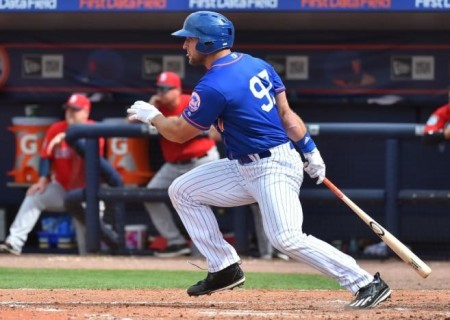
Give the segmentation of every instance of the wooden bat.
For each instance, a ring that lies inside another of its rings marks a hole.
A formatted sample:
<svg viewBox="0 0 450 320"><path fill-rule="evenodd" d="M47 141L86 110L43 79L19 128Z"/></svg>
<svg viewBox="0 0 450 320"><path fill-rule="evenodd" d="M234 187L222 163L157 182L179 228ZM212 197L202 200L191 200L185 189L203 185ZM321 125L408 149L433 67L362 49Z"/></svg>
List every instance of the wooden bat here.
<svg viewBox="0 0 450 320"><path fill-rule="evenodd" d="M405 262L415 269L424 279L429 276L431 272L431 268L426 264L393 235L374 220L351 200L338 188L328 179L324 178L323 182L336 196L349 206L373 231L377 235Z"/></svg>

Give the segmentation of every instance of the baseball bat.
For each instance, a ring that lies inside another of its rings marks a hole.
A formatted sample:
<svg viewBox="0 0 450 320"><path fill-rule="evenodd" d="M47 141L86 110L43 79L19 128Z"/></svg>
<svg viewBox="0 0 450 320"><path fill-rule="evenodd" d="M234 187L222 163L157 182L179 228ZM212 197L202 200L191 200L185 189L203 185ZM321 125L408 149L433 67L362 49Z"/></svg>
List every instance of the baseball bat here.
<svg viewBox="0 0 450 320"><path fill-rule="evenodd" d="M324 178L323 182L334 194L351 208L372 230L377 235L405 262L411 266L414 269L424 278L428 277L431 272L431 268L419 258L409 249L393 235L374 220L351 200L338 188L328 179Z"/></svg>

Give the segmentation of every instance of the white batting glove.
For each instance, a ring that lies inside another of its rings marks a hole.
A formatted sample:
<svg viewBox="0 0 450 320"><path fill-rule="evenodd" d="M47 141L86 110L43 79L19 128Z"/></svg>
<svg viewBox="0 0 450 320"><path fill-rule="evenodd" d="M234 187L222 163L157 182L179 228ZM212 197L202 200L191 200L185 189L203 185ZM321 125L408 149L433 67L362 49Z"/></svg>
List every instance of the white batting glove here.
<svg viewBox="0 0 450 320"><path fill-rule="evenodd" d="M316 148L311 151L311 152L303 154L306 160L306 161L304 165L304 169L305 171L312 179L317 178L317 184L318 184L322 183L326 175L326 169L325 164L317 148Z"/></svg>
<svg viewBox="0 0 450 320"><path fill-rule="evenodd" d="M129 115L127 120L134 121L138 120L145 123L150 124L153 119L157 116L161 114L161 112L153 105L143 101L136 101L131 107L126 110Z"/></svg>

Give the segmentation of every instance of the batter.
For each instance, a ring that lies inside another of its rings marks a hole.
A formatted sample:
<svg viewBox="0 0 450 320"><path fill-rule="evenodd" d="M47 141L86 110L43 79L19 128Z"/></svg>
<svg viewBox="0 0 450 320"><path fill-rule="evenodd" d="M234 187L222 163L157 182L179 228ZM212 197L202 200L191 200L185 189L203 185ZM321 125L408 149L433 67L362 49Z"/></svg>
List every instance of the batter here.
<svg viewBox="0 0 450 320"><path fill-rule="evenodd" d="M320 184L325 176L325 165L319 151L301 119L290 107L286 97L284 84L271 65L262 60L243 53L230 51L234 40L234 28L231 22L221 14L208 11L199 11L188 16L182 29L172 35L185 38L183 46L191 65L204 66L207 70L193 91L189 104L180 118L165 118L154 106L139 100L128 110L130 120L138 120L153 124L161 135L170 140L181 143L214 125L220 134L226 148L227 158L214 161L200 166L177 178L169 188L169 196L193 242L206 259L209 271L207 277L187 289L188 295L197 296L235 287L244 284L245 276L239 265L240 259L235 249L224 239L210 206L225 207L241 206L257 202L261 210L264 229L273 246L293 259L303 262L336 280L351 292L357 295L349 307L362 308L372 307L388 298L391 292L378 273L374 276L359 267L355 260L327 243L302 232L303 213L299 197L300 189L303 179L303 170ZM304 166L296 147L304 154L308 163Z"/></svg>

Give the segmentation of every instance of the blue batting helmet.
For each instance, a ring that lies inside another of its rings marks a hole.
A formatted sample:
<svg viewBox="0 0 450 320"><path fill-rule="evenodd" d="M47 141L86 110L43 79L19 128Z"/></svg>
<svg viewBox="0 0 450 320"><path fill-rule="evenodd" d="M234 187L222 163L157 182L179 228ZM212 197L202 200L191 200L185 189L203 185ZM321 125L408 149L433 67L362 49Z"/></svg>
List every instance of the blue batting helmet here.
<svg viewBox="0 0 450 320"><path fill-rule="evenodd" d="M210 11L199 11L191 14L186 18L182 29L172 33L173 36L184 37L191 37L200 39L195 49L201 53L206 55L225 48L231 48L234 41L234 27L231 21L224 16L218 13Z"/></svg>

